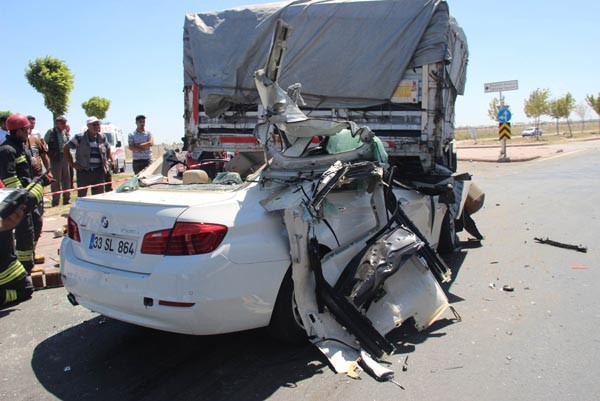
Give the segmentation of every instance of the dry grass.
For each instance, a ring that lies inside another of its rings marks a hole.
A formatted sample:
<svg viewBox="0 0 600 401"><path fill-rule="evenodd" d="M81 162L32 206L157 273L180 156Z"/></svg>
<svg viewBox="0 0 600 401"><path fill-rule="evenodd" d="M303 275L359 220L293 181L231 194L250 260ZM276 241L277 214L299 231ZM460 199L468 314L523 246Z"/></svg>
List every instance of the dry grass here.
<svg viewBox="0 0 600 401"><path fill-rule="evenodd" d="M569 128L567 123L560 123L558 127L558 134L556 124L547 122L541 123L540 127L543 131L542 137L522 137L521 132L525 129L532 126L531 124L519 124L511 126L512 136L510 142L511 144L520 143L526 143L547 142L551 143L564 141L573 138L598 135L600 131L600 126L597 121L588 122L582 127L581 122L571 122L571 127L572 137L570 137ZM476 142L498 140L498 126L489 126L487 127L473 127L477 129L477 135ZM455 130L455 137L457 141L473 141L470 131L471 127L460 127Z"/></svg>

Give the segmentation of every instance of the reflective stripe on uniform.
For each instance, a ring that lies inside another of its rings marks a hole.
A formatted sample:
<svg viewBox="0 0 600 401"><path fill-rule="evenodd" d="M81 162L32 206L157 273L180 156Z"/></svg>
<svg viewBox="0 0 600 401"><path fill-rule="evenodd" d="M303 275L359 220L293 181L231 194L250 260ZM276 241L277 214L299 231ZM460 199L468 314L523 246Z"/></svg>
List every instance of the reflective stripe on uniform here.
<svg viewBox="0 0 600 401"><path fill-rule="evenodd" d="M4 185L8 188L17 188L22 187L21 183L18 177L16 176L11 176L13 177L8 177L3 179Z"/></svg>
<svg viewBox="0 0 600 401"><path fill-rule="evenodd" d="M5 296L5 302L3 303L9 303L17 301L17 291L12 289L8 289L10 290L5 290L6 295Z"/></svg>
<svg viewBox="0 0 600 401"><path fill-rule="evenodd" d="M18 164L22 163L26 163L27 161L26 157L24 156L26 155L22 155L20 156L19 156L15 158L15 162Z"/></svg>
<svg viewBox="0 0 600 401"><path fill-rule="evenodd" d="M18 260L22 262L29 262L33 261L33 253L34 255L33 249L27 250L18 250L17 248L16 252Z"/></svg>
<svg viewBox="0 0 600 401"><path fill-rule="evenodd" d="M37 183L32 183L27 186L28 190L34 195L38 202L42 201L43 193L43 187L41 184Z"/></svg>
<svg viewBox="0 0 600 401"><path fill-rule="evenodd" d="M22 264L19 260L14 260L4 271L0 272L0 286L4 285L12 281L22 276L20 275L26 274L26 270Z"/></svg>

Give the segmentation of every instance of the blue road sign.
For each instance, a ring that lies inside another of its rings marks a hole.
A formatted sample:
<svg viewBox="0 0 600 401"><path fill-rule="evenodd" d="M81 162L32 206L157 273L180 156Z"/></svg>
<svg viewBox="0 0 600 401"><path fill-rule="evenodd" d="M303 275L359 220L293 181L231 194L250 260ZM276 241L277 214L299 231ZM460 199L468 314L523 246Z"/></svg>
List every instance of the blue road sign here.
<svg viewBox="0 0 600 401"><path fill-rule="evenodd" d="M507 109L501 109L498 113L497 118L498 116L498 121L501 123L509 122L510 121L512 116L510 111Z"/></svg>

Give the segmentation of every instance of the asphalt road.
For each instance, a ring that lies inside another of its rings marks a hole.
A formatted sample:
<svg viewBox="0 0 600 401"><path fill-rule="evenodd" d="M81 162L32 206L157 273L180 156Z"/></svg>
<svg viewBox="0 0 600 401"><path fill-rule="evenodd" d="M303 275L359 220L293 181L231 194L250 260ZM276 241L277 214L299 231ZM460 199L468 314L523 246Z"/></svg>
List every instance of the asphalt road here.
<svg viewBox="0 0 600 401"><path fill-rule="evenodd" d="M463 319L457 323L450 312L423 334L405 326L392 335L399 351L388 359L403 389L391 383L379 383L364 374L359 381L333 373L323 357L311 346L296 348L272 342L264 329L219 336L195 337L160 332L110 320L67 303L64 288L38 291L32 300L0 311L0 399L5 400L284 400L462 400L592 400L600 398L600 344L600 295L594 284L600 282L600 256L597 244L600 210L600 144L596 141L569 145L558 156L521 163L459 163L460 170L472 172L476 181L486 192L486 205L475 217L485 238L480 248L462 236L464 248L450 259L456 277L448 288L449 298ZM535 243L533 237L546 237L558 241L589 246L587 254ZM514 288L513 292L500 291L505 284ZM401 370L408 356L406 371Z"/></svg>

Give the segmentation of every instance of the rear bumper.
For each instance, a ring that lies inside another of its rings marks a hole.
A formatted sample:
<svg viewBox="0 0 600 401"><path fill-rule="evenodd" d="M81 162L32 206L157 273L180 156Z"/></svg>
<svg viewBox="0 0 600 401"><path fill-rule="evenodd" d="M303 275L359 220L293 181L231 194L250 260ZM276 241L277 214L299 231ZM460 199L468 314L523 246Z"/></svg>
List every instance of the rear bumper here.
<svg viewBox="0 0 600 401"><path fill-rule="evenodd" d="M171 332L200 335L219 334L250 329L268 325L281 282L289 265L289 261L278 261L255 264L235 264L219 254L204 258L202 265L181 266L188 261L185 257L163 257L164 262L151 273L135 273L94 264L77 259L73 251L73 241L66 237L61 244L61 272L64 285L80 305L100 314L119 320L143 326ZM186 307L159 305L159 300L194 304Z"/></svg>

